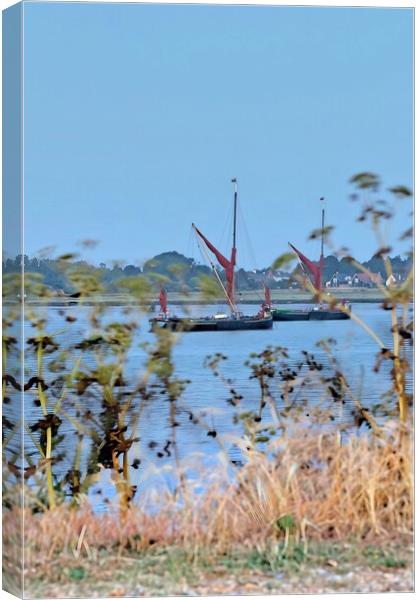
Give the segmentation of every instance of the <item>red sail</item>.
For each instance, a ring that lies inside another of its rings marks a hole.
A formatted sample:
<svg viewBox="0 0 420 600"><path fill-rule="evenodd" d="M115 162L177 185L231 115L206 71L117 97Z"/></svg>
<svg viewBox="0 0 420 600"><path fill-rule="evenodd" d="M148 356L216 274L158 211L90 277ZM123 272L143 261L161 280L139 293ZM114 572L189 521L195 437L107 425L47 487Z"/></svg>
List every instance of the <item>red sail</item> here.
<svg viewBox="0 0 420 600"><path fill-rule="evenodd" d="M234 303L234 269L236 262L236 248L232 248L231 257L229 261L222 253L220 253L217 249L194 225L195 230L202 239L211 252L215 255L219 263L224 269L226 274L227 286L227 293L229 298L232 303Z"/></svg>
<svg viewBox="0 0 420 600"><path fill-rule="evenodd" d="M269 288L265 285L265 305L268 307L272 306L271 305L271 293Z"/></svg>
<svg viewBox="0 0 420 600"><path fill-rule="evenodd" d="M162 288L160 291L159 299L161 311L164 314L168 313L167 312L167 298L166 291Z"/></svg>
<svg viewBox="0 0 420 600"><path fill-rule="evenodd" d="M289 244L305 267L306 267L312 276L314 288L318 291L322 291L322 283L321 279L322 275L323 260L323 256L320 257L319 266L315 264L299 251L291 244Z"/></svg>

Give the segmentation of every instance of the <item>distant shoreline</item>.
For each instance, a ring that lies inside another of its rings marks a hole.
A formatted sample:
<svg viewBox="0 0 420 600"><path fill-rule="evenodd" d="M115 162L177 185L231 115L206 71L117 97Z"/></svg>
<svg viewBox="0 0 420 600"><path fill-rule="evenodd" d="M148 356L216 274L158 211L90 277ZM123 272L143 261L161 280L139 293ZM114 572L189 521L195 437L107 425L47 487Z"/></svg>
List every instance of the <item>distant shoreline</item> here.
<svg viewBox="0 0 420 600"><path fill-rule="evenodd" d="M134 298L126 294L109 293L92 297L77 299L69 297L39 298L28 298L25 303L32 306L69 306L101 304L112 306L125 306L138 304ZM367 288L343 289L338 288L331 291L331 295L340 300L344 299L354 303L382 303L383 295L380 290ZM181 293L177 292L168 292L167 297L168 305L217 305L226 303L226 299L222 297L214 298L204 298L200 292ZM271 295L272 305L309 303L313 302L311 293L300 290L288 290L272 290ZM251 290L237 294L238 304L253 304L258 305L263 302L263 295ZM149 296L141 300L141 306L158 309L159 304L157 294L156 297Z"/></svg>

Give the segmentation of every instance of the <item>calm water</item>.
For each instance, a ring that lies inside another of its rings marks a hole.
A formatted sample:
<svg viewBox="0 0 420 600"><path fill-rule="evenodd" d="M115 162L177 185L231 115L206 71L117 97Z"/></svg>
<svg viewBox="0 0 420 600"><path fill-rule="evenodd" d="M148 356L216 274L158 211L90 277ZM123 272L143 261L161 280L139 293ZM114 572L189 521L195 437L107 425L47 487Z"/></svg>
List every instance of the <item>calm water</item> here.
<svg viewBox="0 0 420 600"><path fill-rule="evenodd" d="M181 399L181 403L218 432L218 439L223 441L232 459L241 459L241 453L231 438L240 431L232 422L234 409L228 405L229 389L204 366L206 356L222 351L229 359L222 364L223 375L233 381L232 386L242 395L241 410L257 409L259 401L259 389L257 383L249 378L249 369L243 365L251 352L259 352L269 345L287 347L290 355L289 363L292 367L302 360L301 350L312 351L319 362L327 365L327 358L322 350L315 346L318 340L330 337L336 338L335 355L354 392L362 401L363 405L368 407L381 401L381 397L389 388L389 365L384 365L378 374L372 371L379 348L372 338L351 320L344 321L276 322L272 329L265 331L213 332L193 332L181 335L174 351L177 377L191 380ZM166 441L172 437L169 422L169 404L164 395L158 395L147 405L138 424L140 443L131 452L132 457L142 459L141 468L133 472L133 479L142 489L157 478L155 469L172 463L173 459L164 452ZM90 308L74 306L64 309L50 306L47 311L48 330L66 347L80 341L81 337L89 335L88 316ZM177 436L182 456L202 455L208 463L221 449L202 427L192 424L187 412L181 410L177 415ZM391 345L390 314L374 304L354 304L352 308L383 340L386 345ZM129 379L133 382L141 376L146 354L140 343L154 341L154 335L149 332L148 316L141 316L141 325L129 356L128 367ZM120 307L106 309L104 321L125 320L132 321L138 313L125 314L125 309ZM26 394L25 403L26 416L29 422L35 422L40 416L40 409L34 407L35 391ZM67 434L63 443L69 450L68 457L72 456L76 437L71 425L64 418L60 433ZM309 402L318 403L320 398L320 388L309 388L304 393ZM197 306L192 309L192 315L213 314L215 307ZM34 359L27 355L26 368L28 377L36 372ZM106 481L110 474L106 470L100 484L107 495L113 495ZM339 416L343 420L350 420L351 405L346 405ZM75 316L78 320L71 325L64 320L67 313ZM243 313L256 313L256 306L243 306ZM158 476L170 480L170 474L163 468ZM65 470L70 466L66 458L59 467ZM73 412L70 398L63 405ZM27 448L34 448L31 439L27 436ZM172 313L182 314L182 308L173 308ZM87 455L89 444L87 439L83 452ZM104 496L95 496L100 506ZM33 329L28 326L27 337L33 334ZM85 402L83 395L78 401ZM157 444L151 449L150 442ZM159 457L158 452L165 456Z"/></svg>

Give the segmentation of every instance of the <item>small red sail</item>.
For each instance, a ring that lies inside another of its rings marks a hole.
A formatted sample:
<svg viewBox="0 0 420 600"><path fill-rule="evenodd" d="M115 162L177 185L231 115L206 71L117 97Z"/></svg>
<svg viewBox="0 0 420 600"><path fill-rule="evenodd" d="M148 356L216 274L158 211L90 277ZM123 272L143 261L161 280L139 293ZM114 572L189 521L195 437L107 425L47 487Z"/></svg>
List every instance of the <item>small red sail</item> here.
<svg viewBox="0 0 420 600"><path fill-rule="evenodd" d="M272 306L271 305L271 293L269 288L265 285L265 305L268 307Z"/></svg>
<svg viewBox="0 0 420 600"><path fill-rule="evenodd" d="M302 263L307 268L309 272L312 276L314 288L318 291L322 291L322 278L323 260L323 256L320 257L319 265L315 264L311 261L291 244L289 243L290 246L297 255Z"/></svg>
<svg viewBox="0 0 420 600"><path fill-rule="evenodd" d="M227 294L233 305L234 302L234 269L236 262L236 248L232 248L230 261L199 231L197 227L194 226L196 232L202 239L211 252L215 255L219 263L223 268L225 270L227 283Z"/></svg>
<svg viewBox="0 0 420 600"><path fill-rule="evenodd" d="M168 313L167 312L167 297L166 290L162 288L160 291L159 298L160 305L161 311L164 314Z"/></svg>

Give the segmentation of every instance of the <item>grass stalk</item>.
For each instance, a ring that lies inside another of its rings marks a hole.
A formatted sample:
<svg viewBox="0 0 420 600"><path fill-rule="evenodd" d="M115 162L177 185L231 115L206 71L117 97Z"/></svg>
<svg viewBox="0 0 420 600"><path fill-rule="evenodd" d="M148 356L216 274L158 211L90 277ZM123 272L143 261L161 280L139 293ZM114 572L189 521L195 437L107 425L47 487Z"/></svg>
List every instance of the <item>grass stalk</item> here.
<svg viewBox="0 0 420 600"><path fill-rule="evenodd" d="M48 503L50 509L55 508L56 502L52 469L52 430L51 426L48 426L46 432L45 464L47 489ZM43 356L42 339L40 339L38 343L37 352L37 364L38 382L37 387L39 400L44 417L48 416L47 398L42 387L43 371Z"/></svg>

